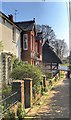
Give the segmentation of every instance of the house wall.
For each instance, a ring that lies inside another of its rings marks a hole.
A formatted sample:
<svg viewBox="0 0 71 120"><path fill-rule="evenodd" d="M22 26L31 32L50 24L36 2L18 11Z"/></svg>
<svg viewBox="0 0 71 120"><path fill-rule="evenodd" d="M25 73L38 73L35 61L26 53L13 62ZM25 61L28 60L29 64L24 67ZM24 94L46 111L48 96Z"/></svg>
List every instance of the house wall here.
<svg viewBox="0 0 71 120"><path fill-rule="evenodd" d="M5 18L1 16L0 17L0 41L2 41L3 49L1 52L1 61L2 67L1 72L2 70L1 74L2 72L2 84L5 83L7 84L10 83L11 80L9 76L12 70L12 54L16 56L19 60L19 62L21 57L20 56L20 30L18 30L18 29L14 24L10 22ZM13 26L15 29L15 42L13 39Z"/></svg>
<svg viewBox="0 0 71 120"><path fill-rule="evenodd" d="M34 36L35 38L34 31L27 31L26 34L28 34L28 50L23 50L23 34L24 34L26 33L22 33L21 36L21 57L23 61L27 61L29 64L33 64L34 66L34 61L35 47L35 41Z"/></svg>
<svg viewBox="0 0 71 120"><path fill-rule="evenodd" d="M20 32L15 26L16 32L15 30L16 34L16 42L13 42L13 34L12 36L13 32L13 29L12 31L13 26L14 25L12 25L6 20L5 19L5 24L2 17L0 15L0 41L2 41L3 45L3 50L7 52L9 52L15 55L16 55L17 59L18 57L20 61L20 50L19 52L20 46Z"/></svg>

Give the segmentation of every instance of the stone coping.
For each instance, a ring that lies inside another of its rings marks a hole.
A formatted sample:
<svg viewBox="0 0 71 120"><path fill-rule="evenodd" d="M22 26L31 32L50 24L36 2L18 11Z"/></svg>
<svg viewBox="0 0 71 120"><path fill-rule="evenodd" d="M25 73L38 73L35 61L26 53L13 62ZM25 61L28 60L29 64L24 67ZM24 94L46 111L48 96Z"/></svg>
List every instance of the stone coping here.
<svg viewBox="0 0 71 120"><path fill-rule="evenodd" d="M12 84L13 82L17 83L15 82L22 83L25 81L21 80L13 80Z"/></svg>
<svg viewBox="0 0 71 120"><path fill-rule="evenodd" d="M32 82L32 78L23 78L23 80L31 80Z"/></svg>
<svg viewBox="0 0 71 120"><path fill-rule="evenodd" d="M32 81L32 78L24 78L20 80L17 79L12 81L15 82L21 82L19 83L26 81L24 80L28 80Z"/></svg>

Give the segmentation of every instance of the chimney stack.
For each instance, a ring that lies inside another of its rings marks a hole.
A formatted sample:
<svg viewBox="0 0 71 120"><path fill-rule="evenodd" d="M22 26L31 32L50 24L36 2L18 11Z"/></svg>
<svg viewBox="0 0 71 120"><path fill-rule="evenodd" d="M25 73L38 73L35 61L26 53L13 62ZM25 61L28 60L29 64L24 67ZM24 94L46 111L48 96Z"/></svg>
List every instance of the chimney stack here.
<svg viewBox="0 0 71 120"><path fill-rule="evenodd" d="M8 15L10 20L13 21L13 15L11 14L9 15Z"/></svg>

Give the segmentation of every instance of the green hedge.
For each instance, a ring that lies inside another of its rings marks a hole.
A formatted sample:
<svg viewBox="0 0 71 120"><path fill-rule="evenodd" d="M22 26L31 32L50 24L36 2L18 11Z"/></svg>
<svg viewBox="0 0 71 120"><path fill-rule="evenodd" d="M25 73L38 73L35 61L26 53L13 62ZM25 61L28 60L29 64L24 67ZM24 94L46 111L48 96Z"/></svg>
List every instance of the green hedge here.
<svg viewBox="0 0 71 120"><path fill-rule="evenodd" d="M25 78L29 78L28 77L33 79L33 85L38 85L42 79L42 72L36 67L29 64L25 64L21 63L22 64L18 64L13 70L11 74L11 77L16 80L17 79L21 79L21 80Z"/></svg>

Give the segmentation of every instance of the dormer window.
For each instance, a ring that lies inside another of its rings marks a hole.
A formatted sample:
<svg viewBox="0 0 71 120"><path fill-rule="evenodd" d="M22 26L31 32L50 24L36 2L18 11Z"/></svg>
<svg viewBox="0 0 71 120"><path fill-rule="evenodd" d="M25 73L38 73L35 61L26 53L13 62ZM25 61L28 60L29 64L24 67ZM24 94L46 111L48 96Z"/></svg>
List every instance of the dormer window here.
<svg viewBox="0 0 71 120"><path fill-rule="evenodd" d="M28 50L28 36L29 35L25 34L23 36L23 50Z"/></svg>

